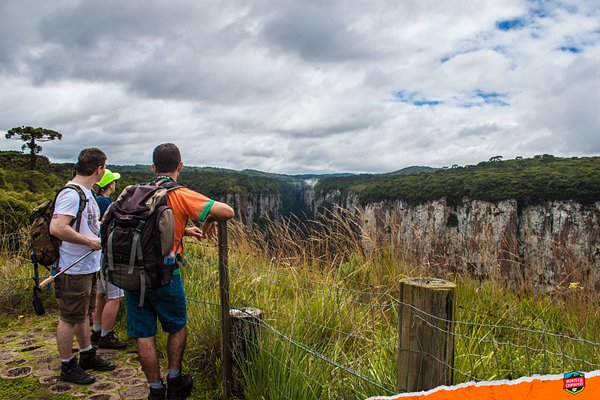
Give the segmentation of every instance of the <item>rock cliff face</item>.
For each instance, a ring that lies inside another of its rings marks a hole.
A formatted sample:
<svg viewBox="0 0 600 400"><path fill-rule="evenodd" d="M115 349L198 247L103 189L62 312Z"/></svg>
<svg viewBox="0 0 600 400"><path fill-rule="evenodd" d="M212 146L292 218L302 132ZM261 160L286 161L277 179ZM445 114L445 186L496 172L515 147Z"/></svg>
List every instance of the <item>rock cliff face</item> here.
<svg viewBox="0 0 600 400"><path fill-rule="evenodd" d="M360 205L356 195L341 196L340 192L334 191L316 196L313 209L329 203L337 203L354 212L363 230L363 244L367 247L387 243L399 254L407 259L429 264L441 276L446 272L465 272L481 278L499 276L517 283L533 284L538 287L575 282L580 282L587 285L600 283L600 201L589 207L570 201L550 201L543 204L520 208L515 200L510 200L494 203L464 199L460 205L448 205L445 200L432 201L414 207L401 200Z"/></svg>
<svg viewBox="0 0 600 400"><path fill-rule="evenodd" d="M237 216L248 226L266 219L277 220L286 212L304 213L312 219L318 210L327 205L338 204L354 214L362 228L363 244L366 250L373 246L388 245L400 256L418 263L426 264L439 276L454 272L466 273L479 278L502 277L513 282L540 287L577 282L587 285L593 284L600 287L600 201L588 207L572 201L549 201L543 204L520 207L514 199L495 203L465 199L458 205L448 204L444 199L417 205L411 205L401 200L361 205L358 196L352 192L344 194L337 190L316 194L314 189L308 186L298 190L298 204L302 203L300 210L288 210L280 193L253 194L245 192L230 194L224 200L234 207Z"/></svg>
<svg viewBox="0 0 600 400"><path fill-rule="evenodd" d="M251 226L255 223L259 223L262 219L269 218L273 220L277 220L281 217L282 203L281 195L278 193L262 193L256 194L243 191L238 193L228 194L224 200L228 204L234 209L237 217L247 226Z"/></svg>

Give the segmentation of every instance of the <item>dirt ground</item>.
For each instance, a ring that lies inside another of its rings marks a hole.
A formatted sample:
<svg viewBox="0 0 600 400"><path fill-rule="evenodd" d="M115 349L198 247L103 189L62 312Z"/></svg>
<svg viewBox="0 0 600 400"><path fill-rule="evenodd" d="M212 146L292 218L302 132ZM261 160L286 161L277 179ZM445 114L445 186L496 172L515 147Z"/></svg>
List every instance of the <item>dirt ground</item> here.
<svg viewBox="0 0 600 400"><path fill-rule="evenodd" d="M92 372L97 381L91 385L77 385L60 381L60 362L56 345L55 331L58 315L54 312L48 312L42 316L29 315L16 317L0 329L0 380L10 380L14 383L27 380L30 388L31 378L36 379L50 398L65 399L69 398L95 400L146 399L148 394L147 384L139 363L134 343L131 342L128 348L119 351L99 349L97 353L104 358L113 361L118 367L112 372ZM73 352L78 352L77 343L74 342ZM15 400L19 400L19 394L15 388Z"/></svg>

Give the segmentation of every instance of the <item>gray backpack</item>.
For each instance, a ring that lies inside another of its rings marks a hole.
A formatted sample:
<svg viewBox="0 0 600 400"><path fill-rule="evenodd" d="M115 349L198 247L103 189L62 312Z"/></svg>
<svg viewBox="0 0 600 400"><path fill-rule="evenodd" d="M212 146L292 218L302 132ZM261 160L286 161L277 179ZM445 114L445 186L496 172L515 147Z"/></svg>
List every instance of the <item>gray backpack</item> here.
<svg viewBox="0 0 600 400"><path fill-rule="evenodd" d="M101 236L103 255L103 272L108 281L122 289L141 293L139 307L143 306L146 291L156 289L171 283L173 271L178 266L168 257L174 243L174 222L173 211L166 203L168 191L183 187L175 182L168 182L158 186L150 184L132 185L125 188L116 201L109 206L103 218L101 226Z"/></svg>

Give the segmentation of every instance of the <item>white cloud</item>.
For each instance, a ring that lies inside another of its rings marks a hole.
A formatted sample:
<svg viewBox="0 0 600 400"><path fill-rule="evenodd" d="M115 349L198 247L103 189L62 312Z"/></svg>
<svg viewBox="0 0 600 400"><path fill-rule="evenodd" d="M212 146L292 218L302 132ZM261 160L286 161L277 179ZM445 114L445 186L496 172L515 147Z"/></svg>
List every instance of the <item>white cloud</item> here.
<svg viewBox="0 0 600 400"><path fill-rule="evenodd" d="M45 2L7 0L0 4L0 130L22 125L44 126L64 133L62 143L47 142L42 153L57 161L72 161L82 147L99 146L107 152L111 164L149 163L153 146L169 140L180 145L187 165L208 165L239 169L249 168L282 173L317 172L387 172L411 165L466 165L503 154L504 158L549 153L568 156L600 154L600 118L597 109L600 99L600 7L596 0L546 1L527 0L401 1L242 1L220 2L198 1L61 1ZM0 141L0 149L18 149L19 142ZM27 30L19 21L27 20Z"/></svg>

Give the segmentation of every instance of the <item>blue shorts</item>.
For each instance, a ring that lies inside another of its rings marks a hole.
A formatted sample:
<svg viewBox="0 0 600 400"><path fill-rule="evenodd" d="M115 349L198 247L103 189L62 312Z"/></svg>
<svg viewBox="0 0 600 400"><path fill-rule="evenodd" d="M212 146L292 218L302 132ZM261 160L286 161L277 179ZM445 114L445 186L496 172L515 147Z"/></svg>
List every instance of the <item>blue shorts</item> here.
<svg viewBox="0 0 600 400"><path fill-rule="evenodd" d="M157 316L160 321L163 331L170 333L175 333L185 326L187 321L186 300L181 276L173 276L173 280L169 286L165 286L155 290L148 290L145 294L144 305L138 308L140 292L135 292L125 291L126 295L127 315L127 335L133 338L144 338L156 336L157 330Z"/></svg>

